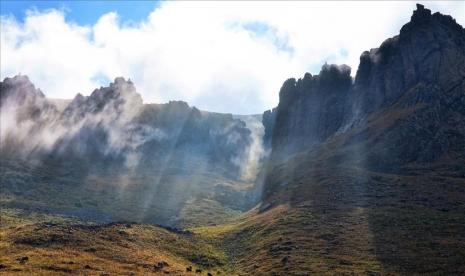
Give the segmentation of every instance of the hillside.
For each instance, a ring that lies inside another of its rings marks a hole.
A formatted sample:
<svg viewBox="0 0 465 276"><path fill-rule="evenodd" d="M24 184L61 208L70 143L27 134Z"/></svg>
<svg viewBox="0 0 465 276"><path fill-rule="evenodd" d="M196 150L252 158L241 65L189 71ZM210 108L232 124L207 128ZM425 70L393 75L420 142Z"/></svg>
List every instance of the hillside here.
<svg viewBox="0 0 465 276"><path fill-rule="evenodd" d="M272 153L264 188L261 210L265 214L271 209L286 205L293 216L303 216L291 223L293 233L284 235L297 245L281 252L287 256L288 268L298 274L299 270L332 274L336 271L366 274L434 274L461 275L465 270L465 241L462 234L465 229L465 124L465 30L449 16L432 13L419 4L410 21L402 28L399 35L386 41L378 48L362 54L355 81L351 84L348 66L325 65L319 75L313 76L306 74L303 79L286 81L281 89L279 107L264 114L265 132L271 136ZM272 226L268 236L279 233L278 226ZM305 253L308 257L307 262L301 259ZM275 117L275 123L266 119Z"/></svg>
<svg viewBox="0 0 465 276"><path fill-rule="evenodd" d="M101 221L125 220L130 217L134 221L172 225L203 223L184 215L207 199L214 204L204 209L206 214L237 214L253 206L257 199L247 193L252 187L260 160L251 158L260 138L251 131L242 120L236 119L230 114L221 114L202 111L183 102L172 102L165 104L143 104L132 82L119 78L108 86L97 89L87 98L79 94L71 101L58 104L56 100L50 100L23 75L1 81L2 141L0 151L2 155L1 170L4 177L2 183L2 203L4 207L37 209ZM216 215L220 222L224 215Z"/></svg>
<svg viewBox="0 0 465 276"><path fill-rule="evenodd" d="M219 274L232 270L227 266L225 254L207 243L199 241L199 237L187 231L178 231L148 224L126 223L94 224L71 217L46 215L41 213L10 209L1 211L2 221L0 232L2 239L0 246L0 273L27 275L61 275L65 274L86 275L192 275L198 274L195 270L202 270L204 275L208 272Z"/></svg>

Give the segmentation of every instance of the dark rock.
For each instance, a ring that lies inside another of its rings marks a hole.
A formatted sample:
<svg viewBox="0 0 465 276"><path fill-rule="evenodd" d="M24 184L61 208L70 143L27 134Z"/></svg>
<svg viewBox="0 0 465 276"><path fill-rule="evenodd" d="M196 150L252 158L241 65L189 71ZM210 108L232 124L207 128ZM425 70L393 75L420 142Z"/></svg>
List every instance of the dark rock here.
<svg viewBox="0 0 465 276"><path fill-rule="evenodd" d="M163 261L160 263L158 264L160 264L164 267L168 267L169 265L167 262Z"/></svg>
<svg viewBox="0 0 465 276"><path fill-rule="evenodd" d="M284 265L287 265L289 261L289 256L286 256L281 259L281 263Z"/></svg>
<svg viewBox="0 0 465 276"><path fill-rule="evenodd" d="M50 266L43 266L40 268L47 270L49 270L57 272L68 273L72 273L72 270L68 268L65 268L52 265L48 265Z"/></svg>
<svg viewBox="0 0 465 276"><path fill-rule="evenodd" d="M154 265L154 270L157 271L161 271L163 268L168 267L169 267L169 264L167 262L163 261L161 261Z"/></svg>
<svg viewBox="0 0 465 276"><path fill-rule="evenodd" d="M465 145L465 73L463 65L465 61L465 30L450 17L439 13L431 14L430 10L418 5L409 23L405 24L398 35L383 42L380 47L363 53L360 58L360 63L353 84L350 75L350 69L346 66L324 65L319 75L314 76L307 74L300 80L290 79L285 81L280 91L280 100L276 109L263 113L263 121L267 141L271 140L272 151L271 156L272 161L279 162L301 152L318 149L331 138L344 137L349 145L358 146L363 143L370 146L370 151L366 151L366 156L357 160L361 165L380 170L392 170L412 162L429 163L437 160L447 152L459 153L463 157ZM334 157L334 162L346 161L356 156L357 152L349 155L346 151L345 156ZM265 184L265 198L268 191Z"/></svg>
<svg viewBox="0 0 465 276"><path fill-rule="evenodd" d="M325 64L322 68L319 75L314 75L306 74L303 79L296 80L292 79L287 80L283 85L280 91L280 101L278 107L274 110L265 112L263 117L266 135L270 136L271 132L272 159L281 159L293 154L304 148L309 148L324 141L338 130L342 126L346 108L346 98L351 87L352 81L350 74L350 67L343 65L341 66Z"/></svg>
<svg viewBox="0 0 465 276"><path fill-rule="evenodd" d="M65 262L62 263L66 264L75 264L75 262L73 261L69 261Z"/></svg>
<svg viewBox="0 0 465 276"><path fill-rule="evenodd" d="M26 256L23 256L16 259L20 264L22 264L26 263L26 262L30 259Z"/></svg>
<svg viewBox="0 0 465 276"><path fill-rule="evenodd" d="M272 139L274 126L275 124L277 111L275 107L274 109L268 110L263 113L262 119L262 123L264 127L265 130L263 139L264 143L267 147L271 147L271 143Z"/></svg>
<svg viewBox="0 0 465 276"><path fill-rule="evenodd" d="M345 260L341 260L338 262L342 265L352 265L353 263L351 261Z"/></svg>

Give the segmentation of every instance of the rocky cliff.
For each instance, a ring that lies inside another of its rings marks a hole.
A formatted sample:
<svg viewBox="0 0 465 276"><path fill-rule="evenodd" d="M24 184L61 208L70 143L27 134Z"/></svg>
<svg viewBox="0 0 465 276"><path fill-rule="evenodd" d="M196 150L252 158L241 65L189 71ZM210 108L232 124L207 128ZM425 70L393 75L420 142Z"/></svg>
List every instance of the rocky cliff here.
<svg viewBox="0 0 465 276"><path fill-rule="evenodd" d="M271 138L273 160L280 161L295 153L311 150L332 138L346 136L352 137L346 141L348 145L363 141L370 150L364 160L366 165L385 168L413 162L431 162L445 156L448 151L463 156L465 136L464 113L465 81L465 30L451 17L438 13L434 13L418 4L409 22L402 27L398 36L386 40L380 47L363 53L354 80L350 78L350 68L344 65L324 65L319 75L312 76L307 73L301 80L289 79L283 85L280 92L280 102L275 110L266 112L263 117L267 135ZM269 118L276 118L271 123Z"/></svg>
<svg viewBox="0 0 465 276"><path fill-rule="evenodd" d="M309 148L324 141L338 130L342 126L347 107L347 98L351 85L350 69L348 66L324 65L319 75L312 76L310 73L305 74L304 78L297 81L294 79L287 80L283 85L280 91L280 101L278 107L271 113L265 113L263 117L270 121L274 119L274 124L263 120L266 127L266 133L272 133L271 138L271 145L273 149L273 158L277 158L287 156L297 152L304 148ZM273 131L268 130L274 125Z"/></svg>

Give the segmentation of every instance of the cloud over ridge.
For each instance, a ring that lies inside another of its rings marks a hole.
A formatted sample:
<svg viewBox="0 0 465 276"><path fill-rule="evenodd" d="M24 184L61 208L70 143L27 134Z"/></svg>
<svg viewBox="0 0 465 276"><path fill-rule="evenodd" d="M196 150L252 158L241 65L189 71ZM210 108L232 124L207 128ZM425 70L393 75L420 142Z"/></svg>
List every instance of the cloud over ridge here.
<svg viewBox="0 0 465 276"><path fill-rule="evenodd" d="M350 65L353 73L358 65L360 53L379 44L385 38L396 34L401 24L407 21L415 2L368 3L364 2L343 3L299 2L290 3L280 2L261 3L257 2L164 2L143 21L130 24L119 20L118 14L113 12L102 15L96 23L91 25L80 25L68 19L66 13L60 10L28 11L23 22L6 15L1 17L1 79L21 73L26 74L50 98L73 98L77 92L85 94L119 76L130 78L137 86L145 102L166 102L170 100L184 100L204 110L242 114L261 113L277 104L279 88L284 80L291 76L300 76L306 71L317 73L323 63L344 63ZM465 16L457 12L464 6L463 2L428 2L426 7L454 16L461 25L465 22Z"/></svg>

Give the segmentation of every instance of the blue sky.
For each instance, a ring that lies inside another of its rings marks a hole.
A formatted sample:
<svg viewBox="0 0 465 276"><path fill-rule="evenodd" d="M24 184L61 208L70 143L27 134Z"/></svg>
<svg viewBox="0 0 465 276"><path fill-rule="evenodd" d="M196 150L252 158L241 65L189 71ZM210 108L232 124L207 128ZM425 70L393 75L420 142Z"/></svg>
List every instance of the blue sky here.
<svg viewBox="0 0 465 276"><path fill-rule="evenodd" d="M26 15L26 10L36 9L39 11L45 11L51 9L65 10L66 18L69 21L75 22L81 25L89 25L93 24L104 14L110 12L117 12L120 18L124 22L137 22L146 19L147 17L160 3L159 1L152 1L148 0L142 1L59 1L50 1L46 0L42 1L27 1L17 0L13 1L9 0L0 0L1 10L1 15L12 15L19 20L23 21Z"/></svg>

